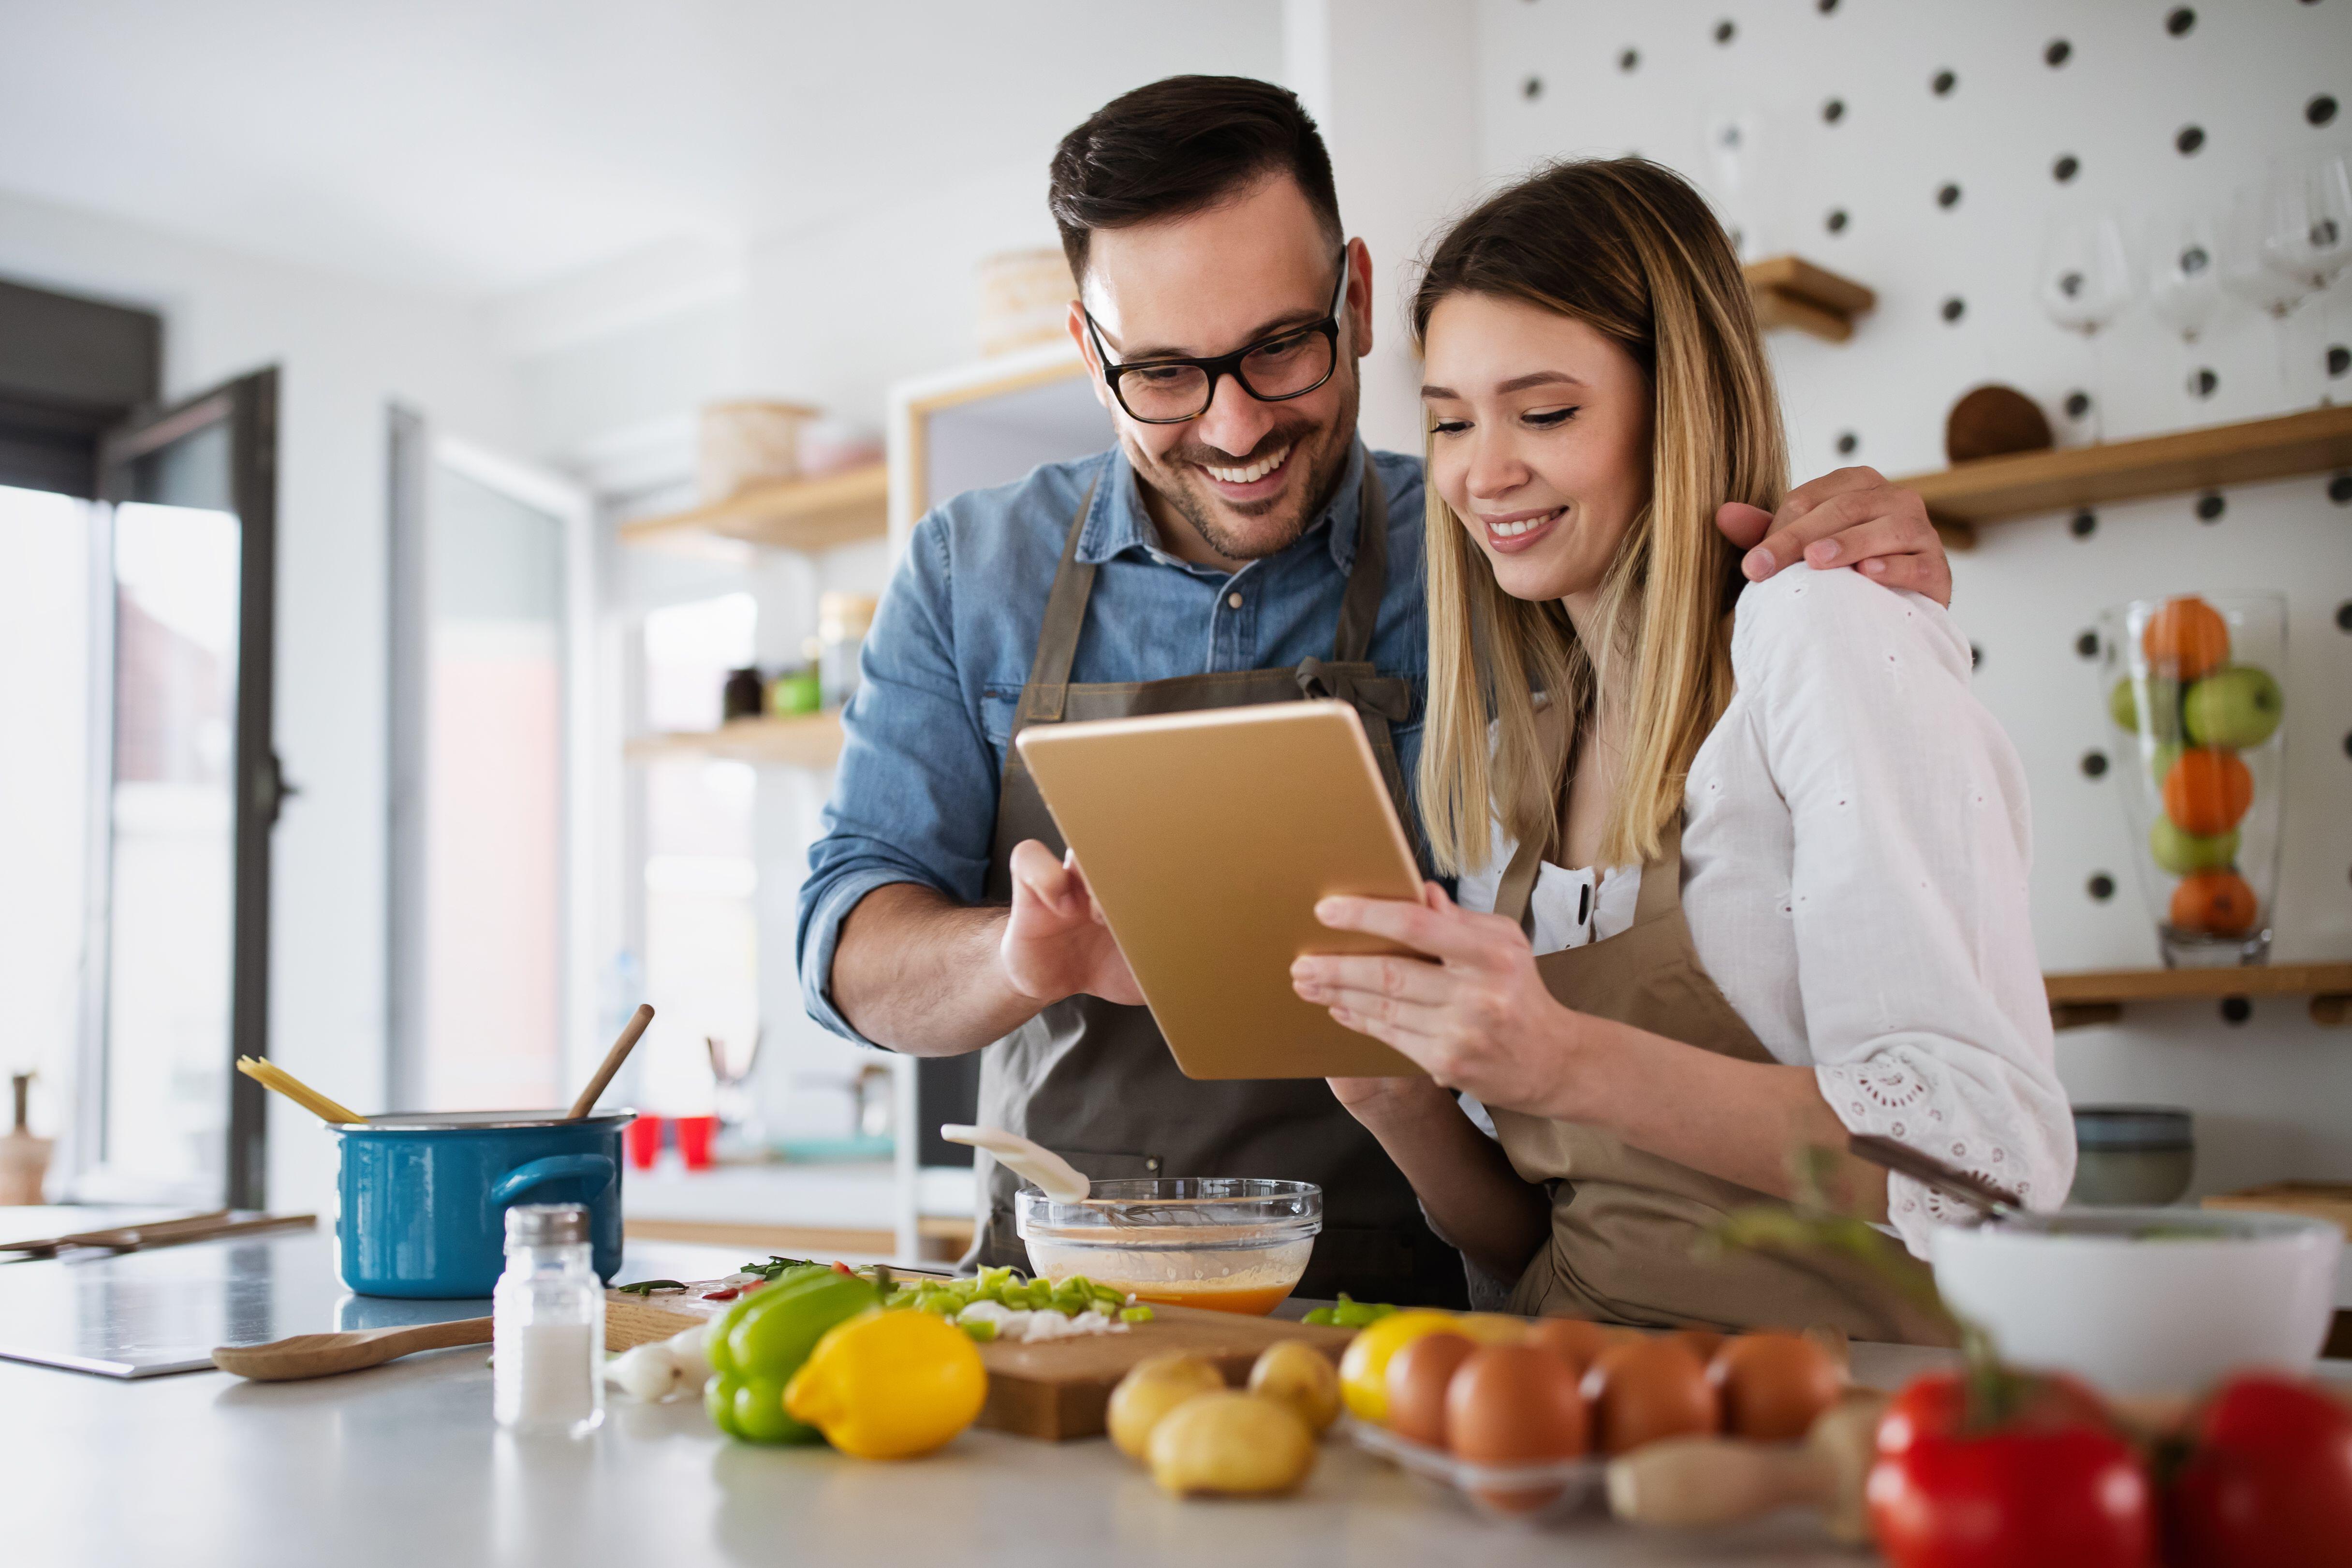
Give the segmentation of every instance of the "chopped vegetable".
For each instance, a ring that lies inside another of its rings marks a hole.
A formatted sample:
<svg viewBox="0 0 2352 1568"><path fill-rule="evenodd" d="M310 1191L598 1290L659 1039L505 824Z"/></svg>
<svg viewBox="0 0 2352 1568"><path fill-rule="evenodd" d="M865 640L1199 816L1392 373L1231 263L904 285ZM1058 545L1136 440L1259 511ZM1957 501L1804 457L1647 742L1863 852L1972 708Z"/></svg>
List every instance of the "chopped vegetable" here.
<svg viewBox="0 0 2352 1568"><path fill-rule="evenodd" d="M631 1293L647 1296L656 1291L684 1291L688 1287L681 1281L666 1279L635 1282L615 1288L622 1293Z"/></svg>
<svg viewBox="0 0 2352 1568"><path fill-rule="evenodd" d="M1139 1323L1151 1322L1154 1315L1150 1307L1143 1305L1137 1305L1122 1309L1118 1314L1120 1321L1130 1323Z"/></svg>
<svg viewBox="0 0 2352 1568"><path fill-rule="evenodd" d="M1305 1314L1303 1321L1309 1325L1361 1328L1396 1312L1399 1309L1391 1304L1358 1302L1342 1291L1335 1306L1313 1309Z"/></svg>

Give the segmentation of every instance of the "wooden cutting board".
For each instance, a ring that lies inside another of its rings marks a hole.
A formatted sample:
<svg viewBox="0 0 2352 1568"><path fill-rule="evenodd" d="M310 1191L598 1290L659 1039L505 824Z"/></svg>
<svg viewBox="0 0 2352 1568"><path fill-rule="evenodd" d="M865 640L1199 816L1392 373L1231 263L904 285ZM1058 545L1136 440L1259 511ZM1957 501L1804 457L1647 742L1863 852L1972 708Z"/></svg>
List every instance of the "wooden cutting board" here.
<svg viewBox="0 0 2352 1568"><path fill-rule="evenodd" d="M1106 1432L1106 1407L1112 1387L1139 1361L1160 1354L1191 1354L1215 1362L1231 1384L1242 1384L1259 1352L1280 1340L1302 1339L1336 1362L1355 1331L1187 1308L1154 1305L1154 1319L1121 1333L1033 1343L991 1343L978 1346L990 1378L987 1402L978 1420L983 1427L1050 1441L1092 1437ZM608 1291L606 1316L606 1348L618 1351L701 1325L734 1303L701 1300L709 1284L653 1298Z"/></svg>

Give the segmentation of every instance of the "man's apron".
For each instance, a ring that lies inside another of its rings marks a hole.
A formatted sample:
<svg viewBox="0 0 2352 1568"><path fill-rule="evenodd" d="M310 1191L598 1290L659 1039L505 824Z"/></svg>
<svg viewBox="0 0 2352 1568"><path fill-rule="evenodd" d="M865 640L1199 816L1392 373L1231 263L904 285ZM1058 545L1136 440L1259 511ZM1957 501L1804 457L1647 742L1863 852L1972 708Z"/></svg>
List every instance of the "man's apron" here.
<svg viewBox="0 0 2352 1568"><path fill-rule="evenodd" d="M1628 1145L1598 1128L1489 1107L1505 1152L1524 1180L1553 1186L1551 1236L1510 1293L1511 1312L1579 1316L1647 1326L1781 1327L1835 1326L1860 1339L1949 1343L1949 1330L1845 1259L1797 1260L1745 1251L1700 1256L1694 1251L1703 1234L1728 1210L1782 1200ZM1574 1011L1619 1021L1740 1061L1775 1061L1708 976L1698 958L1681 904L1680 814L1664 832L1659 856L1643 868L1633 925L1613 937L1537 957L1538 969L1552 997ZM1520 845L1498 886L1495 912L1523 923L1546 844L1537 838Z"/></svg>
<svg viewBox="0 0 2352 1568"><path fill-rule="evenodd" d="M1148 1009L1081 995L1057 1002L982 1053L978 1119L1023 1134L1062 1155L1090 1178L1247 1176L1314 1181L1324 1189L1325 1224L1297 1295L1459 1305L1466 1289L1457 1255L1429 1230L1408 1181L1321 1080L1197 1081L1183 1075ZM1413 823L1389 728L1411 714L1410 684L1378 674L1368 655L1386 584L1387 507L1369 455L1364 465L1356 549L1329 661L1308 657L1297 666L1208 674L1139 683L1069 683L1096 568L1075 559L1095 488L1079 504L1052 585L1034 661L1013 720L1013 737L1025 726L1329 697L1356 706L1402 822ZM987 888L992 900L1011 899L1010 852L1023 839L1037 839L1058 855L1066 846L1014 745L1007 743ZM967 1264L1028 1266L1013 1216L1018 1178L984 1155L986 1212ZM1235 810L1247 810L1248 779L1234 779Z"/></svg>

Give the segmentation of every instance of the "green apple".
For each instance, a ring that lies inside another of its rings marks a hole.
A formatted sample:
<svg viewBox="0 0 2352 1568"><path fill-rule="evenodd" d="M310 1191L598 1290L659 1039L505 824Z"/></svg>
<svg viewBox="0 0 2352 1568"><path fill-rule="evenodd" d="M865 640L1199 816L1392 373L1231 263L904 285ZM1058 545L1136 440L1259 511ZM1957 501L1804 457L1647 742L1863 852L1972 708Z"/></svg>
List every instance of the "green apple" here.
<svg viewBox="0 0 2352 1568"><path fill-rule="evenodd" d="M2118 680L2111 689L2108 700L2109 712L2116 726L2124 731L2137 732L2138 724L2137 705L2132 680L2127 675Z"/></svg>
<svg viewBox="0 0 2352 1568"><path fill-rule="evenodd" d="M2151 730L2158 741L2173 741L2179 735L2179 686L2176 681L2152 674L2144 678L2151 706ZM2127 675L2118 680L2109 692L2108 707L2112 721L2122 730L2137 733L2141 730L2138 688L2141 683Z"/></svg>
<svg viewBox="0 0 2352 1568"><path fill-rule="evenodd" d="M2276 679L2257 665L2230 665L2196 682L2189 690L2182 707L2188 736L2197 745L2237 748L2259 747L2274 733L2283 716L2284 694Z"/></svg>
<svg viewBox="0 0 2352 1568"><path fill-rule="evenodd" d="M2159 817L2149 831L2149 848L2156 863L2168 873L2178 876L2200 871L2224 869L2232 863L2240 844L2241 833L2235 827L2220 835L2203 836L2186 833L2168 819Z"/></svg>

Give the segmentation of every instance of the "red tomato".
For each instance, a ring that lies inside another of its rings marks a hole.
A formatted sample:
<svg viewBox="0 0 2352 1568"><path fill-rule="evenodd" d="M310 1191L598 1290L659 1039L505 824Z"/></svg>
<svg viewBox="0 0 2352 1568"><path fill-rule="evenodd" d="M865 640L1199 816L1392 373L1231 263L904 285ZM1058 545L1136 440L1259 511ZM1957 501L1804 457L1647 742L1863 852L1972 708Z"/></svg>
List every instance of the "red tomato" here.
<svg viewBox="0 0 2352 1568"><path fill-rule="evenodd" d="M1922 1375L1905 1386L1890 1404L1876 1431L1878 1453L1890 1456L1906 1452L1920 1437L1959 1433L1965 1422L1969 1384L1966 1373L1956 1370ZM2104 1428L2110 1423L2106 1408L2096 1394L2080 1381L2063 1374L2031 1375L2004 1371L2000 1375L2008 1383L2011 1402L2004 1426L2046 1428L2077 1425Z"/></svg>
<svg viewBox="0 0 2352 1568"><path fill-rule="evenodd" d="M1876 1542L1895 1568L2147 1568L2153 1561L2156 1535L2155 1508L2147 1475L2128 1445L2102 1428L2078 1424L2005 1429L1979 1436L1915 1430L1904 1450L1878 1458L1866 1479L1866 1498Z"/></svg>
<svg viewBox="0 0 2352 1568"><path fill-rule="evenodd" d="M2352 1410L2309 1385L2272 1374L2244 1374L2228 1380L2204 1406L2193 1425L2193 1449L2176 1475L2166 1501L2167 1557L2180 1568L2236 1568L2246 1563L2270 1568L2342 1568L2352 1563Z"/></svg>

